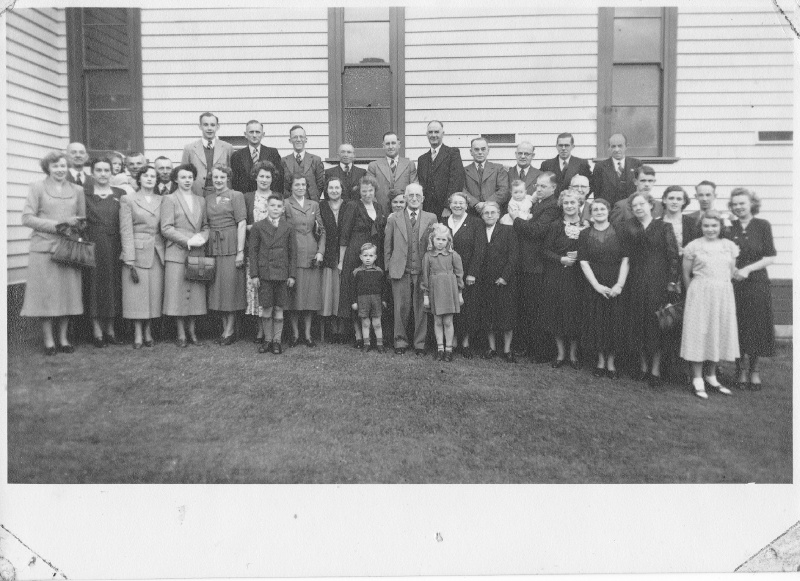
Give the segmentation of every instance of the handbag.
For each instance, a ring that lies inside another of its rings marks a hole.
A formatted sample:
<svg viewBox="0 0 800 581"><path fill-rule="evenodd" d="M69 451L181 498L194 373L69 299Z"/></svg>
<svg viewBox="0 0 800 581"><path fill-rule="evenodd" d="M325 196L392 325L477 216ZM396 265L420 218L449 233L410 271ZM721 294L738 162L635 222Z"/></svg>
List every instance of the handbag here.
<svg viewBox="0 0 800 581"><path fill-rule="evenodd" d="M192 250L187 256L185 266L185 279L190 281L201 282L210 282L215 278L216 261L214 257L205 256L204 250L199 249L199 253L192 254Z"/></svg>
<svg viewBox="0 0 800 581"><path fill-rule="evenodd" d="M83 240L78 228L63 223L56 226L57 231L60 236L51 255L51 259L55 262L73 267L84 268L93 268L96 266L95 253L95 243Z"/></svg>
<svg viewBox="0 0 800 581"><path fill-rule="evenodd" d="M662 331L669 331L679 326L682 322L684 307L683 301L678 301L674 303L669 303L663 306L656 311L656 316L658 320L659 326Z"/></svg>

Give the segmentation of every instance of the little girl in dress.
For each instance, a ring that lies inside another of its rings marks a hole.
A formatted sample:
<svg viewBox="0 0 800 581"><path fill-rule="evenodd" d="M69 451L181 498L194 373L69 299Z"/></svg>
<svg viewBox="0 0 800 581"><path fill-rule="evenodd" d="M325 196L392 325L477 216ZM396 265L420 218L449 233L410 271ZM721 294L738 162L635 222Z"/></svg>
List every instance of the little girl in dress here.
<svg viewBox="0 0 800 581"><path fill-rule="evenodd" d="M517 210L519 213L518 217L524 220L528 220L531 216L530 212L532 207L533 197L526 194L526 186L524 182L520 180L514 180L511 185L511 198L508 203L508 211ZM513 225L513 220L507 212L500 220L500 223L506 225Z"/></svg>
<svg viewBox="0 0 800 581"><path fill-rule="evenodd" d="M437 360L451 362L454 341L453 314L460 312L460 307L463 303L462 291L464 287L462 259L453 249L452 235L448 227L442 224L435 224L432 229L429 239L427 250L423 258L420 286L424 293L424 307L430 310L434 316L434 328L437 345Z"/></svg>

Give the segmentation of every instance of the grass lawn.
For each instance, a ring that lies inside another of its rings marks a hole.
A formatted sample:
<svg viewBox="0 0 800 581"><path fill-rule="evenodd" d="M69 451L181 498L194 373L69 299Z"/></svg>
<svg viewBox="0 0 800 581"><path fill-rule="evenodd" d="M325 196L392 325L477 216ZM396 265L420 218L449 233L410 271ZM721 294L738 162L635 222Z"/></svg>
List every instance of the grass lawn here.
<svg viewBox="0 0 800 581"><path fill-rule="evenodd" d="M565 368L554 370L547 365L456 358L453 363L437 363L430 357L361 354L347 345L288 348L282 356L258 355L252 343L241 341L227 348L214 345L181 349L168 342L151 349L133 350L130 345L100 349L80 344L75 354L45 357L37 345L10 346L8 365L8 480L13 483L643 483L792 482L792 347L781 347L778 356L762 367L763 392L734 391L732 398L709 392L709 401L701 401L683 387L671 385L656 391L626 378L615 382Z"/></svg>

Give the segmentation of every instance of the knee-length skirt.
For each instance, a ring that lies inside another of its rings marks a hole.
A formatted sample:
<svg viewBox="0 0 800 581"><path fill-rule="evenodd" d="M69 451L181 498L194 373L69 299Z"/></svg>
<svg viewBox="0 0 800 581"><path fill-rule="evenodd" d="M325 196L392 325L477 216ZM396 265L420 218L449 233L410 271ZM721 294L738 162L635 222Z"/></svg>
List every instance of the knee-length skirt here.
<svg viewBox="0 0 800 581"><path fill-rule="evenodd" d="M289 298L287 310L303 310L318 311L322 306L322 270L318 268L297 268L297 277L294 285L289 291Z"/></svg>
<svg viewBox="0 0 800 581"><path fill-rule="evenodd" d="M122 313L124 319L151 319L160 317L162 313L164 290L164 266L156 256L150 268L136 268L139 280L138 284L133 282L128 267L122 267Z"/></svg>
<svg viewBox="0 0 800 581"><path fill-rule="evenodd" d="M340 296L340 274L337 268L326 268L323 269L322 278L322 306L318 314L325 317L330 316L336 316L338 312Z"/></svg>
<svg viewBox="0 0 800 581"><path fill-rule="evenodd" d="M28 259L27 279L21 315L29 317L56 317L83 314L82 285L82 276L81 269L60 264L52 261L50 252L29 252Z"/></svg>
<svg viewBox="0 0 800 581"><path fill-rule="evenodd" d="M244 268L236 268L236 255L215 256L216 267L214 280L209 283L208 292L208 302L207 306L209 310L228 312L243 310L247 307L246 273Z"/></svg>
<svg viewBox="0 0 800 581"><path fill-rule="evenodd" d="M163 311L165 315L182 317L189 316L203 315L207 313L206 294L206 283L185 280L185 264L181 262L167 262L165 269L165 288L163 304Z"/></svg>

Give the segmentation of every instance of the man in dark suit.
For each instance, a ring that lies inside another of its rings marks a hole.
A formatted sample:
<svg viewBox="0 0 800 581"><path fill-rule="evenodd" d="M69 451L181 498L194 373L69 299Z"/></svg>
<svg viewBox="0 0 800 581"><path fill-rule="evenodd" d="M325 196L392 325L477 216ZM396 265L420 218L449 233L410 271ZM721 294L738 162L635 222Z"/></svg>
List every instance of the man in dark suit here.
<svg viewBox="0 0 800 581"><path fill-rule="evenodd" d="M613 134L609 139L609 150L611 157L596 163L591 178L592 190L597 198L606 199L612 206L621 200L625 199L637 189L634 182L635 170L643 163L638 159L626 156L627 141L624 134Z"/></svg>
<svg viewBox="0 0 800 581"><path fill-rule="evenodd" d="M441 122L434 120L427 125L427 136L431 146L430 150L418 158L417 169L417 176L424 193L424 202L423 209L436 215L438 220L447 205L447 201L450 194L463 191L465 182L465 172L458 148L449 147L443 144L444 129Z"/></svg>
<svg viewBox="0 0 800 581"><path fill-rule="evenodd" d="M157 175L157 183L154 192L162 196L172 193L177 186L172 181L171 175L173 170L173 165L171 160L164 156L159 156L154 161L154 165Z"/></svg>
<svg viewBox="0 0 800 581"><path fill-rule="evenodd" d="M537 193L531 209L531 218L526 220L517 216L517 210L511 210L510 215L513 220L513 227L519 241L518 286L518 297L517 302L521 310L520 322L517 327L520 346L535 362L542 363L551 360L555 345L551 334L538 324L543 288L543 272L542 251L545 237L552 223L560 218L561 214L555 193L558 179L553 172L544 172L537 179Z"/></svg>
<svg viewBox="0 0 800 581"><path fill-rule="evenodd" d="M67 181L83 186L94 181L85 166L88 160L88 154L84 145L79 142L73 142L68 145L65 153L69 167L67 175Z"/></svg>
<svg viewBox="0 0 800 581"><path fill-rule="evenodd" d="M557 138L557 147L558 155L554 158L543 161L541 165L541 171L548 171L553 172L558 180L556 191L560 192L570 186L572 178L576 175L582 175L587 178L591 178L591 170L587 160L571 155L571 153L574 148L574 138L572 134L568 133L562 133Z"/></svg>
<svg viewBox="0 0 800 581"><path fill-rule="evenodd" d="M203 138L186 145L183 151L181 164L189 163L193 165L197 171L197 176L191 189L195 195L203 196L207 193L212 193L214 189L211 179L213 166L219 164L229 166L233 148L229 143L219 140L216 136L219 126L218 116L210 112L205 112L200 115L199 124Z"/></svg>
<svg viewBox="0 0 800 581"><path fill-rule="evenodd" d="M375 193L375 201L383 207L387 216L392 213L389 192L394 189L404 192L407 185L411 183L417 183L417 173L415 163L407 158L400 157L400 142L396 133L390 131L383 135L383 145L386 156L371 161L367 169L367 173L375 177L378 182L378 187Z"/></svg>
<svg viewBox="0 0 800 581"><path fill-rule="evenodd" d="M366 175L367 171L354 165L353 163L355 154L353 145L346 143L340 145L338 149L339 158L340 158L339 164L325 170L325 180L326 184L331 178L339 179L342 186L342 199L346 202L352 200L360 200L360 186L359 182L362 177Z"/></svg>
<svg viewBox="0 0 800 581"><path fill-rule="evenodd" d="M498 204L499 208L503 210L509 199L509 189L508 174L502 165L487 161L489 150L488 142L482 137L478 137L471 140L470 152L475 162L465 166L465 181L464 190L469 206L479 217L486 202L492 201Z"/></svg>
<svg viewBox="0 0 800 581"><path fill-rule="evenodd" d="M295 125L290 129L289 140L293 147L293 152L282 158L282 165L284 177L284 197L289 197L291 193L291 176L297 174L304 175L307 180L307 197L315 201L320 200L320 194L324 191L325 181L324 166L320 157L310 153L305 150L307 140L306 133L303 127L299 125Z"/></svg>
<svg viewBox="0 0 800 581"><path fill-rule="evenodd" d="M509 184L517 180L525 181L526 187L526 193L532 196L536 194L536 186L538 178L543 172L533 167L532 162L535 155L535 149L531 142L524 141L518 144L515 155L518 163L508 170L508 180Z"/></svg>
<svg viewBox="0 0 800 581"><path fill-rule="evenodd" d="M635 196L641 194L653 196L652 191L656 181L655 171L651 166L643 165L637 168L634 182L636 189L628 198L619 201L615 203L609 216L609 220L613 225L635 217L630 208L630 200ZM652 210L652 217L657 218L663 215L663 203L659 200L654 198L654 204Z"/></svg>
<svg viewBox="0 0 800 581"><path fill-rule="evenodd" d="M260 161L269 161L276 167L276 174L273 180L276 190L282 182L282 162L281 157L277 149L260 144L264 134L262 123L256 120L249 120L246 125L245 136L248 142L247 146L240 149L231 155L231 189L245 193L257 190L256 181L249 175L254 165Z"/></svg>

